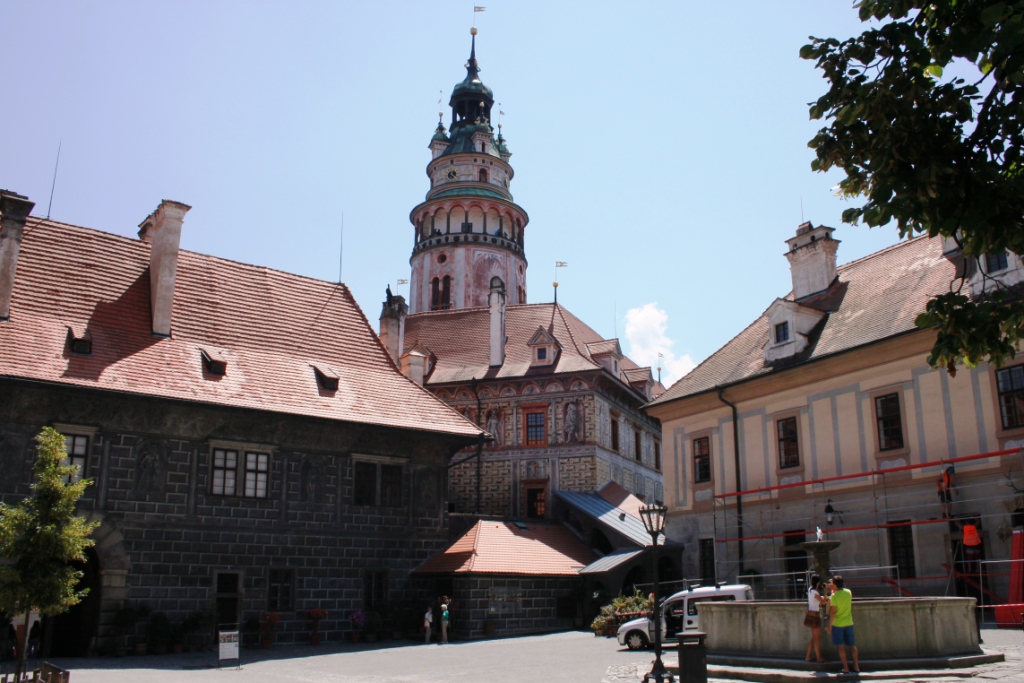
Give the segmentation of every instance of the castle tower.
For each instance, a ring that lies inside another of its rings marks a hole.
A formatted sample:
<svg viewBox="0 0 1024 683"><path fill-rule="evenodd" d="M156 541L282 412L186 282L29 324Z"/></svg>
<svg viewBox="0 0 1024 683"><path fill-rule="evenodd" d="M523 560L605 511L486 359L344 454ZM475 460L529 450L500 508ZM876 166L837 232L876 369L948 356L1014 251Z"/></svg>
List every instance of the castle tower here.
<svg viewBox="0 0 1024 683"><path fill-rule="evenodd" d="M429 146L433 156L425 169L431 185L425 200L409 213L416 235L411 259L410 313L487 306L493 277L499 277L505 286L508 304L526 304L526 260L524 252L524 230L529 220L526 212L513 201L509 188L514 172L508 161L511 156L499 129L496 139L491 122L494 94L479 78L480 69L475 56L475 27L465 80L456 85L450 99L451 114L450 133L440 120Z"/></svg>

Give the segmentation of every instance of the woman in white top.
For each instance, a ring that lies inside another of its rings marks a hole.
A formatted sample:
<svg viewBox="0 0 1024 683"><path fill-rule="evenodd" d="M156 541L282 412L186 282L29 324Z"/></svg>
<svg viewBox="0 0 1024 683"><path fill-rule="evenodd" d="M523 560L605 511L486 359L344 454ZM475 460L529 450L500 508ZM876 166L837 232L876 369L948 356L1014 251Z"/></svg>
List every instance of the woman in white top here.
<svg viewBox="0 0 1024 683"><path fill-rule="evenodd" d="M811 637L807 649L805 660L811 661L812 649L816 657L817 662L824 662L820 649L821 631L822 623L819 608L827 603L827 599L820 595L821 582L820 577L812 574L811 585L808 591L808 605L803 624L811 629Z"/></svg>

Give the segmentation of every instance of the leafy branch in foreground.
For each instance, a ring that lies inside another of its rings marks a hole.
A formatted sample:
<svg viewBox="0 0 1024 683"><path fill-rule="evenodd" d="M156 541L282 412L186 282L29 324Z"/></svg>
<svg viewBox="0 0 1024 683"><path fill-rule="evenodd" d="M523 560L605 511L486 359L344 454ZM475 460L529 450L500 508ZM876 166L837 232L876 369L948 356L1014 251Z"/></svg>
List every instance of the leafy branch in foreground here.
<svg viewBox="0 0 1024 683"><path fill-rule="evenodd" d="M872 227L895 223L902 238L922 234L956 239L968 263L986 253L1024 253L1024 100L1024 0L1003 3L990 0L863 0L856 4L862 21L881 23L846 41L814 38L799 51L803 59L814 60L831 87L810 108L810 118L830 120L808 144L817 153L811 169L824 172L836 167L844 172L838 194L847 198L865 197L865 203L843 211L842 221ZM972 366L986 359L998 365L1014 356L1024 320L1024 305L1009 290L973 299L961 293L968 268L962 269L960 285L929 301L925 312L916 319L918 327L935 329L938 336L928 363L953 371L958 362ZM951 70L971 77L946 77Z"/></svg>

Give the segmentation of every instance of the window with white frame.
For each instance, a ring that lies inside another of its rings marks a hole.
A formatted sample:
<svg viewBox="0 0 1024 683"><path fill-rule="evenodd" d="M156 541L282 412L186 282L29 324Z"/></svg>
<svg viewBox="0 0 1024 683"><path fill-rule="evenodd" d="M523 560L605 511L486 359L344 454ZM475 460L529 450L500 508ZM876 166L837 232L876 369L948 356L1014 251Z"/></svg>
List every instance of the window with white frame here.
<svg viewBox="0 0 1024 683"><path fill-rule="evenodd" d="M251 498L267 498L269 486L269 454L264 452L250 451L222 448L215 448L213 452L212 475L212 486L211 490L214 495L233 496L241 496ZM243 486L237 486L240 479Z"/></svg>
<svg viewBox="0 0 1024 683"><path fill-rule="evenodd" d="M84 475L86 471L89 441L89 437L85 435L65 435L65 444L67 456L61 461L61 465L66 466L71 465L77 468L76 473L64 479L65 483L73 483L79 481Z"/></svg>

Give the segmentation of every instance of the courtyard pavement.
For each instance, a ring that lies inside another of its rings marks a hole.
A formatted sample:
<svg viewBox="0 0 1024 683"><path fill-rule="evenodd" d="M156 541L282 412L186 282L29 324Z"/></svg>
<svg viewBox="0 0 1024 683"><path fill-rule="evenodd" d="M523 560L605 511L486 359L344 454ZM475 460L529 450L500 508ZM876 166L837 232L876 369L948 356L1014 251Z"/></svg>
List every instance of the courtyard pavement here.
<svg viewBox="0 0 1024 683"><path fill-rule="evenodd" d="M107 683L111 681L130 681L134 683L302 683L519 683L533 681L548 683L638 683L653 661L651 652L631 652L619 647L614 639L594 637L590 632L579 631L515 638L425 645L411 641L387 642L374 645L324 644L318 647L286 646L268 650L242 650L242 668L216 669L215 653L113 658L54 659L52 663L71 670L74 683ZM984 650L1004 653L1007 661L968 669L884 674L885 683L926 680L930 683L962 683L967 679L1005 683L1024 683L1024 631L987 629L983 632ZM779 670L749 670L745 680L785 681L856 680L835 675L792 672L789 678L779 678ZM674 648L665 651L665 663L673 667L677 662ZM867 674L861 680L881 680L884 676Z"/></svg>

